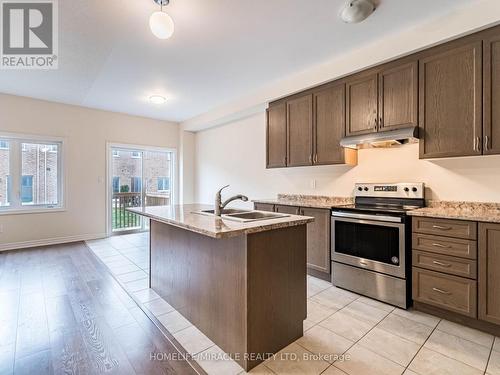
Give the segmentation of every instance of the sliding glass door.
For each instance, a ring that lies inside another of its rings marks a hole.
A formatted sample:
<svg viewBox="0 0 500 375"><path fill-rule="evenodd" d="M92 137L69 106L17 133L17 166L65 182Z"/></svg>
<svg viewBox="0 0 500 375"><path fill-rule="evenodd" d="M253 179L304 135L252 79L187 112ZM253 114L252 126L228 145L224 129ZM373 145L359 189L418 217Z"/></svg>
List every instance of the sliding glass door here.
<svg viewBox="0 0 500 375"><path fill-rule="evenodd" d="M126 209L130 207L172 205L173 198L174 152L116 146L110 148L110 171L109 175L110 205L109 210L111 231L115 234L119 234L146 230L149 226L149 222L141 216L131 213Z"/></svg>

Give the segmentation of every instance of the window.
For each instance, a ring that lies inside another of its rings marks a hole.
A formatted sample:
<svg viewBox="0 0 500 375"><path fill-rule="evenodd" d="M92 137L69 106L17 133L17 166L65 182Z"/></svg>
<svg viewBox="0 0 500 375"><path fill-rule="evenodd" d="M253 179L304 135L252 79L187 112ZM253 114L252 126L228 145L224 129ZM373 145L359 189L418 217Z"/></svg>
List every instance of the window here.
<svg viewBox="0 0 500 375"><path fill-rule="evenodd" d="M132 153L131 157L135 159L139 159L143 157L142 156L141 152L137 152L136 151L132 152Z"/></svg>
<svg viewBox="0 0 500 375"><path fill-rule="evenodd" d="M23 204L27 203L32 205L33 201L33 176L22 176L21 193L21 200Z"/></svg>
<svg viewBox="0 0 500 375"><path fill-rule="evenodd" d="M138 193L142 191L142 181L141 177L132 177L131 180L131 192L134 193Z"/></svg>
<svg viewBox="0 0 500 375"><path fill-rule="evenodd" d="M0 140L0 183L1 181L0 190L0 209L7 207L10 203L11 182L10 175L11 164L10 155L10 145L8 141L4 140Z"/></svg>
<svg viewBox="0 0 500 375"><path fill-rule="evenodd" d="M112 185L113 187L113 193L119 193L120 191L120 177L113 177Z"/></svg>
<svg viewBox="0 0 500 375"><path fill-rule="evenodd" d="M113 157L117 158L120 157L120 151L116 150L113 150Z"/></svg>
<svg viewBox="0 0 500 375"><path fill-rule="evenodd" d="M25 138L19 138L15 136L0 140L0 213L21 210L29 210L61 208L63 204L62 165L62 142Z"/></svg>
<svg viewBox="0 0 500 375"><path fill-rule="evenodd" d="M9 176L8 174L6 177L6 205L9 205L11 200L12 183L10 174Z"/></svg>
<svg viewBox="0 0 500 375"><path fill-rule="evenodd" d="M169 191L170 189L170 179L166 177L158 177L158 191Z"/></svg>

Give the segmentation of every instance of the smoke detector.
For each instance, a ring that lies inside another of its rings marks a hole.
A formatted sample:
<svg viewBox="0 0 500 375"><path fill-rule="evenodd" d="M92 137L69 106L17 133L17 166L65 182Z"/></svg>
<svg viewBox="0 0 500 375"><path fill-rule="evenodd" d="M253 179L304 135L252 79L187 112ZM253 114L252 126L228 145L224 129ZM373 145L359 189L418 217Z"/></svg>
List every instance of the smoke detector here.
<svg viewBox="0 0 500 375"><path fill-rule="evenodd" d="M347 23L358 23L364 20L374 12L375 6L371 0L349 0L341 11L340 16L343 21Z"/></svg>

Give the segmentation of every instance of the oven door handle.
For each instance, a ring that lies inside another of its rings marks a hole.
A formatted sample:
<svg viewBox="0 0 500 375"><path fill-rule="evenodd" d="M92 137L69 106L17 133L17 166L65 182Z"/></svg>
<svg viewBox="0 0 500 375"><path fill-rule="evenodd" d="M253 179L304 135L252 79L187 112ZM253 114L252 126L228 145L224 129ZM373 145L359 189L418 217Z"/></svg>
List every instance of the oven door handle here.
<svg viewBox="0 0 500 375"><path fill-rule="evenodd" d="M363 214L356 213L344 212L333 211L332 213L332 217L349 218L364 220L370 220L388 222L400 223L402 222L402 218L401 217L393 216L377 215Z"/></svg>

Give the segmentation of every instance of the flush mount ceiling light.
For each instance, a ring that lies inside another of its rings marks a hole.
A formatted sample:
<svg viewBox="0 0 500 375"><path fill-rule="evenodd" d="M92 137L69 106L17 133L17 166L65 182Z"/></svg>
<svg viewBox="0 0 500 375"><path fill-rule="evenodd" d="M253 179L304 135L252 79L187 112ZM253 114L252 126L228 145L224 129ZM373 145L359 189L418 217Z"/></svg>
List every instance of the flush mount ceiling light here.
<svg viewBox="0 0 500 375"><path fill-rule="evenodd" d="M160 6L160 10L153 13L150 18L149 23L151 31L157 38L162 39L168 39L173 35L174 31L174 23L171 17L167 13L163 12L163 6L169 5L169 0L152 0Z"/></svg>
<svg viewBox="0 0 500 375"><path fill-rule="evenodd" d="M340 16L343 21L347 23L358 23L364 20L374 12L375 6L371 0L349 0L341 11Z"/></svg>
<svg viewBox="0 0 500 375"><path fill-rule="evenodd" d="M153 95L149 97L150 102L153 104L158 105L165 104L167 100L166 98L160 95Z"/></svg>

